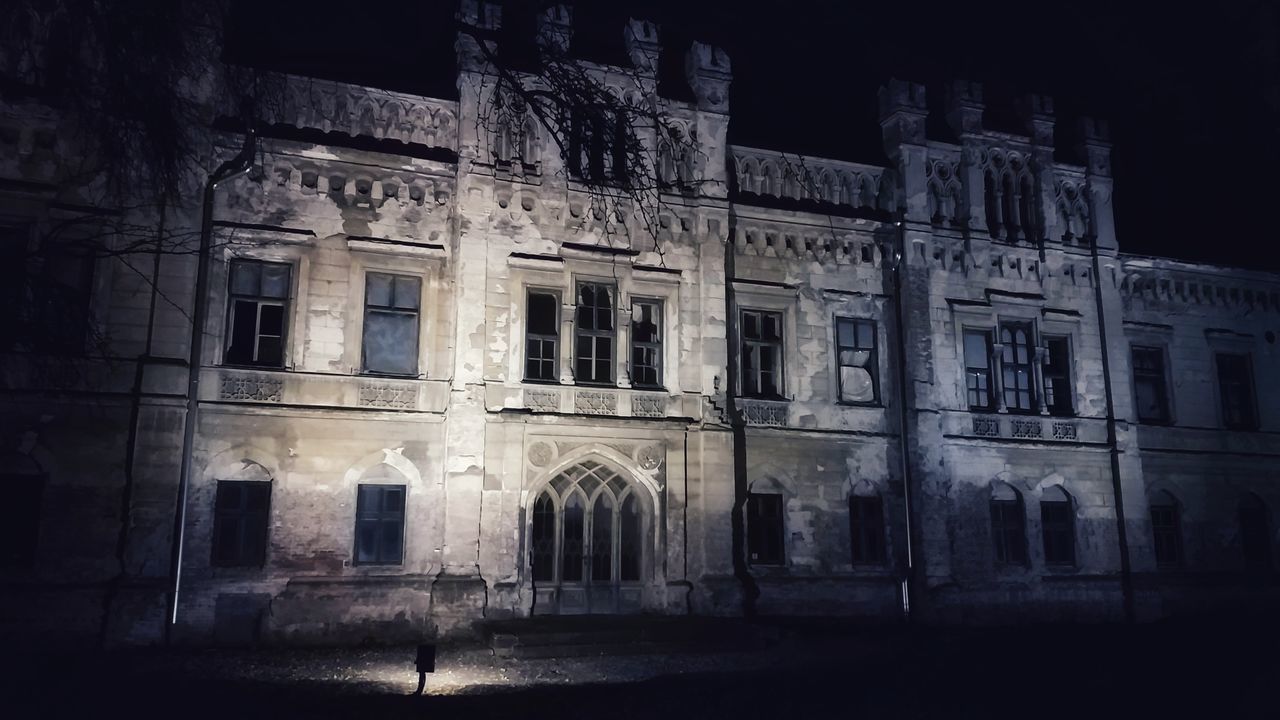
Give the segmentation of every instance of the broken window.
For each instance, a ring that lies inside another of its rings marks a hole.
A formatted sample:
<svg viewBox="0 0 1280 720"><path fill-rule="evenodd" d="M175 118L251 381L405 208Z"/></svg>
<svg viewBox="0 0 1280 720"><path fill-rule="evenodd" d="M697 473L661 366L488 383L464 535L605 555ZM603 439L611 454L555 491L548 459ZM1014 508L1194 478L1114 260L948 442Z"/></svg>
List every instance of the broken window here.
<svg viewBox="0 0 1280 720"><path fill-rule="evenodd" d="M580 383L609 384L614 383L614 343L615 331L614 308L614 287L599 283L582 282L578 284L575 331L576 345L575 381Z"/></svg>
<svg viewBox="0 0 1280 720"><path fill-rule="evenodd" d="M1074 538L1074 513L1071 498L1061 487L1054 486L1045 490L1040 503L1043 541L1046 565L1075 565Z"/></svg>
<svg viewBox="0 0 1280 720"><path fill-rule="evenodd" d="M525 380L553 382L558 381L559 297L552 292L530 291L527 297L526 317Z"/></svg>
<svg viewBox="0 0 1280 720"><path fill-rule="evenodd" d="M848 498L851 542L852 546L852 563L857 564L883 564L886 558L884 519L881 496L852 496Z"/></svg>
<svg viewBox="0 0 1280 720"><path fill-rule="evenodd" d="M662 304L659 300L637 299L632 301L631 324L631 381L633 386L657 388L662 386Z"/></svg>
<svg viewBox="0 0 1280 720"><path fill-rule="evenodd" d="M742 394L747 397L782 399L782 313L754 310L742 310L740 315L741 343Z"/></svg>
<svg viewBox="0 0 1280 720"><path fill-rule="evenodd" d="M747 500L747 513L748 551L751 564L768 565L780 565L784 562L783 545L784 541L783 498L781 494L749 493Z"/></svg>
<svg viewBox="0 0 1280 720"><path fill-rule="evenodd" d="M1026 565L1025 519L1021 497L1017 492L1007 485L999 484L993 490L990 507L995 562L1005 564Z"/></svg>
<svg viewBox="0 0 1280 720"><path fill-rule="evenodd" d="M964 354L966 370L966 380L968 404L971 410L990 410L994 408L992 385L992 352L991 333L987 331L966 329L964 333Z"/></svg>
<svg viewBox="0 0 1280 720"><path fill-rule="evenodd" d="M1255 405L1250 357L1246 354L1217 353L1216 360L1224 426L1229 429L1253 430L1257 428L1257 415Z"/></svg>
<svg viewBox="0 0 1280 720"><path fill-rule="evenodd" d="M406 485L358 484L355 542L355 560L357 564L401 564L403 560Z"/></svg>
<svg viewBox="0 0 1280 720"><path fill-rule="evenodd" d="M268 526L271 483L259 481L221 481L217 482L211 563L216 567L260 567L264 564Z"/></svg>
<svg viewBox="0 0 1280 720"><path fill-rule="evenodd" d="M0 567L26 568L35 565L45 476L40 474L0 474L0 483L5 489L4 513L0 520Z"/></svg>
<svg viewBox="0 0 1280 720"><path fill-rule="evenodd" d="M878 362L876 348L876 325L874 321L862 319L837 318L836 327L839 397L840 402L859 403L875 403L878 395Z"/></svg>
<svg viewBox="0 0 1280 720"><path fill-rule="evenodd" d="M1000 331L1002 350L1002 386L1005 409L1010 412L1029 413L1034 411L1033 369L1032 364L1034 356L1031 323L1001 322Z"/></svg>
<svg viewBox="0 0 1280 720"><path fill-rule="evenodd" d="M1144 422L1165 423L1170 419L1163 348L1157 347L1132 346L1131 352L1137 415L1139 420Z"/></svg>
<svg viewBox="0 0 1280 720"><path fill-rule="evenodd" d="M229 364L269 367L284 367L284 344L291 279L291 266L287 264L242 260L237 260L230 263L228 335L226 341L225 362Z"/></svg>
<svg viewBox="0 0 1280 720"><path fill-rule="evenodd" d="M1064 336L1045 336L1046 361L1043 367L1044 401L1049 413L1056 416L1069 416L1073 414L1070 349L1069 338Z"/></svg>
<svg viewBox="0 0 1280 720"><path fill-rule="evenodd" d="M421 278L372 272L366 275L365 298L365 310L362 353L364 371L372 373L416 375L418 367L419 311L421 292Z"/></svg>
<svg viewBox="0 0 1280 720"><path fill-rule="evenodd" d="M1155 559L1158 567L1171 568L1180 566L1182 561L1182 541L1179 510L1175 499L1166 492L1159 492L1149 503Z"/></svg>

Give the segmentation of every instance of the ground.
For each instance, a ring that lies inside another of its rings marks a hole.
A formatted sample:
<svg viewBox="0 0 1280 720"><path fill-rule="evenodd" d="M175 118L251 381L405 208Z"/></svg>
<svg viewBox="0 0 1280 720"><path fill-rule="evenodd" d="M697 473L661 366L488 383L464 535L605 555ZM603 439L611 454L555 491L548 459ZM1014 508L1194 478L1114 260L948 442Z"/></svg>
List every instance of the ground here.
<svg viewBox="0 0 1280 720"><path fill-rule="evenodd" d="M1032 626L982 629L864 628L818 624L783 627L775 644L753 651L535 659L498 658L480 646L443 647L423 698L414 697L413 647L328 649L180 649L66 653L11 652L4 676L6 717L327 718L649 718L911 718L1280 717L1280 653L1276 653L1279 624L1233 620L1228 622L1114 626Z"/></svg>

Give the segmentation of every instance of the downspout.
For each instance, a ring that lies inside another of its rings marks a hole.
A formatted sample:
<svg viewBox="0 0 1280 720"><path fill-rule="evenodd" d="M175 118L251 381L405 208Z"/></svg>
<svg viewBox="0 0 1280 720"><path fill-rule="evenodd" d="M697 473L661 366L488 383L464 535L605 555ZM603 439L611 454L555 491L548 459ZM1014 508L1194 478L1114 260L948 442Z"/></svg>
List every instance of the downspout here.
<svg viewBox="0 0 1280 720"><path fill-rule="evenodd" d="M897 346L896 360L898 393L899 439L900 471L903 483L903 503L906 534L906 565L901 582L902 613L905 620L910 621L914 618L912 601L916 583L916 573L911 470L909 459L908 379L906 337L903 307L905 300L903 292L902 269L906 253L905 220L901 218L895 223L897 230L897 240L891 261Z"/></svg>
<svg viewBox="0 0 1280 720"><path fill-rule="evenodd" d="M732 552L732 564L734 575L742 587L743 615L749 619L756 617L760 589L746 562L746 534L745 517L749 486L746 451L746 434L742 416L738 409L735 394L739 386L738 373L738 324L735 315L736 301L733 281L736 273L734 267L736 219L731 205L729 211L730 227L724 255L726 313L725 317L727 350L726 385L725 390L726 410L731 428L733 463L734 499L731 516Z"/></svg>
<svg viewBox="0 0 1280 720"><path fill-rule="evenodd" d="M1109 449L1112 486L1116 509L1117 537L1120 555L1123 610L1126 622L1133 624L1136 619L1131 566L1127 534L1114 406L1111 373L1102 288L1101 265L1095 237L1091 249L1095 294L1096 312L1098 320L1105 396L1107 439Z"/></svg>
<svg viewBox="0 0 1280 720"><path fill-rule="evenodd" d="M233 158L223 163L208 177L203 194L202 221L197 259L197 274L192 313L192 325L188 374L187 406L185 415L180 477L176 505L170 573L171 583L165 629L166 644L172 642L172 632L177 620L185 535L186 501L191 477L195 433L198 420L200 372L204 341L204 319L207 315L209 259L213 220L214 192L219 184L245 173L251 168L256 148L256 130L251 126L247 129L242 150Z"/></svg>

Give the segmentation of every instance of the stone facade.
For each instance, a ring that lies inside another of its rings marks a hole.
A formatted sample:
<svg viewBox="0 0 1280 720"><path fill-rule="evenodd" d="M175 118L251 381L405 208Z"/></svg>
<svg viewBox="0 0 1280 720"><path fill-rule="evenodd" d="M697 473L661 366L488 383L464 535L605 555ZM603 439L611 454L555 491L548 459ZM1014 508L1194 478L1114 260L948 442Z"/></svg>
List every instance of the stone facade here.
<svg viewBox="0 0 1280 720"><path fill-rule="evenodd" d="M926 137L925 88L893 80L879 97L887 167L729 145L729 58L695 42L685 62L692 102L653 97L698 150L658 164L660 172L707 181L663 196L654 228L627 217L609 225L536 124L513 140L475 120L487 98L483 62L462 37L456 102L291 77L251 173L218 187L193 470L186 505L176 634L192 641L329 642L469 633L479 621L548 612L855 615L890 620L903 612L904 594L921 618L944 621L1149 618L1213 604L1274 600L1277 394L1271 383L1280 277L1120 254L1112 224L1109 143L1102 123L1085 122L1078 166L1054 158L1052 101L1029 97L1023 136L984 130L981 86L962 82L947 92L948 139ZM4 479L26 494L35 539L1 571L7 627L148 643L164 628L182 441L195 257L99 259L87 292L108 348L101 356L55 362L20 347L4 355ZM74 154L51 109L14 101L0 114L0 210L9 242L27 246L46 227L93 204L87 189L62 187ZM277 366L231 362L235 261L287 266ZM413 279L410 317L415 373L369 373L372 284L387 276ZM657 28L633 21L625 36L637 68L590 67L603 78L654 77ZM223 561L215 544L262 522L266 544L251 562ZM581 378L584 323L604 323L609 352ZM210 130L211 165L234 154L240 138ZM199 206L168 208L167 227L198 229ZM105 208L103 223L155 224L158 219ZM542 19L547 39L572 31L559 8ZM254 483L269 488L262 508L231 493ZM641 376L633 347L644 341L658 376ZM292 130L326 131L327 145L301 140ZM582 321L592 307L609 319Z"/></svg>

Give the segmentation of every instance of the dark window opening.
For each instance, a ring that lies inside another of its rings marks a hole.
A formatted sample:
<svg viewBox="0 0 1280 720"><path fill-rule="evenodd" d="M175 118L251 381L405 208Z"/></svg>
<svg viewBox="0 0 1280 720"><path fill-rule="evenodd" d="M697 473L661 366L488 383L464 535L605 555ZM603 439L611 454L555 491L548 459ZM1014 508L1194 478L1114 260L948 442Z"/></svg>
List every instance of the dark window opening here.
<svg viewBox="0 0 1280 720"><path fill-rule="evenodd" d="M291 268L289 264L238 260L230 263L228 336L226 340L225 362L229 364L283 368L289 293L291 281Z"/></svg>
<svg viewBox="0 0 1280 720"><path fill-rule="evenodd" d="M883 564L886 559L885 532L882 499L878 496L849 496L849 514L852 549L852 563L857 564Z"/></svg>
<svg viewBox="0 0 1280 720"><path fill-rule="evenodd" d="M37 557L38 541L45 476L33 474L9 474L0 476L0 482L5 490L5 500L0 518L0 567L27 568L34 566Z"/></svg>
<svg viewBox="0 0 1280 720"><path fill-rule="evenodd" d="M615 329L614 290L612 286L596 283L579 283L576 313L576 338L575 381L580 383L597 384L612 384L614 380L614 351Z"/></svg>
<svg viewBox="0 0 1280 720"><path fill-rule="evenodd" d="M751 564L766 565L781 565L784 561L784 542L783 497L779 494L749 493L747 500L748 555Z"/></svg>
<svg viewBox="0 0 1280 720"><path fill-rule="evenodd" d="M43 352L79 354L85 351L91 328L91 300L94 271L94 256L87 244L46 239L38 253L29 250L30 228L25 225L0 226L0 299L5 309L0 325L0 349L21 348Z"/></svg>
<svg viewBox="0 0 1280 720"><path fill-rule="evenodd" d="M1245 354L1217 353L1216 360L1224 424L1227 429L1252 430L1258 427L1250 357Z"/></svg>
<svg viewBox="0 0 1280 720"><path fill-rule="evenodd" d="M1033 369L1032 365L1034 356L1032 329L1030 323L1017 323L1008 322L1001 323L1000 332L1002 351L1002 387L1005 409L1013 413L1030 413L1035 411L1035 399L1033 383Z"/></svg>
<svg viewBox="0 0 1280 720"><path fill-rule="evenodd" d="M1158 567L1165 568L1176 568L1182 564L1182 539L1178 506L1169 498L1157 498L1150 503L1150 511L1155 559Z"/></svg>
<svg viewBox="0 0 1280 720"><path fill-rule="evenodd" d="M990 503L990 509L995 560L999 563L1025 565L1027 560L1025 534L1025 518L1021 499L1011 488L1004 493L993 497Z"/></svg>
<svg viewBox="0 0 1280 720"><path fill-rule="evenodd" d="M1074 514L1072 504L1069 499L1042 501L1040 505L1045 558L1046 563L1052 565L1075 565L1074 533Z"/></svg>
<svg viewBox="0 0 1280 720"><path fill-rule="evenodd" d="M660 388L663 384L662 365L662 305L659 300L632 300L631 343L631 382L634 387Z"/></svg>
<svg viewBox="0 0 1280 720"><path fill-rule="evenodd" d="M1268 514L1265 504L1255 496L1249 495L1241 504L1239 510L1239 521L1241 545L1245 563L1250 569L1266 569L1270 567L1271 559L1271 543Z"/></svg>
<svg viewBox="0 0 1280 720"><path fill-rule="evenodd" d="M1069 416L1073 414L1073 393L1071 381L1071 358L1069 337L1045 337L1046 361L1043 367L1044 393L1044 402L1050 414L1056 416Z"/></svg>
<svg viewBox="0 0 1280 720"><path fill-rule="evenodd" d="M1132 346L1131 351L1137 416L1141 422L1166 423L1170 420L1163 349L1156 347Z"/></svg>
<svg viewBox="0 0 1280 720"><path fill-rule="evenodd" d="M839 401L853 403L875 403L878 398L878 362L876 348L876 323L870 320L843 318L837 318L836 327Z"/></svg>
<svg viewBox="0 0 1280 720"><path fill-rule="evenodd" d="M403 562L406 485L359 484L358 488L356 513L355 560L357 564L380 564L397 565Z"/></svg>
<svg viewBox="0 0 1280 720"><path fill-rule="evenodd" d="M271 483L259 481L218 481L216 490L215 511L212 551L212 565L216 567L261 567L265 561L269 514Z"/></svg>
<svg viewBox="0 0 1280 720"><path fill-rule="evenodd" d="M527 297L525 367L525 380L553 382L558 380L559 299L555 294L543 292L530 292Z"/></svg>
<svg viewBox="0 0 1280 720"><path fill-rule="evenodd" d="M743 310L740 315L741 343L742 392L744 396L777 399L782 399L782 315L778 312Z"/></svg>
<svg viewBox="0 0 1280 720"><path fill-rule="evenodd" d="M964 354L966 370L966 385L968 406L972 410L994 410L994 395L992 387L992 341L990 332L977 330L964 330Z"/></svg>
<svg viewBox="0 0 1280 720"><path fill-rule="evenodd" d="M421 278L380 273L368 273L366 277L365 298L365 311L362 348L363 367L366 372L399 375L416 375L418 371L419 311L421 292Z"/></svg>

